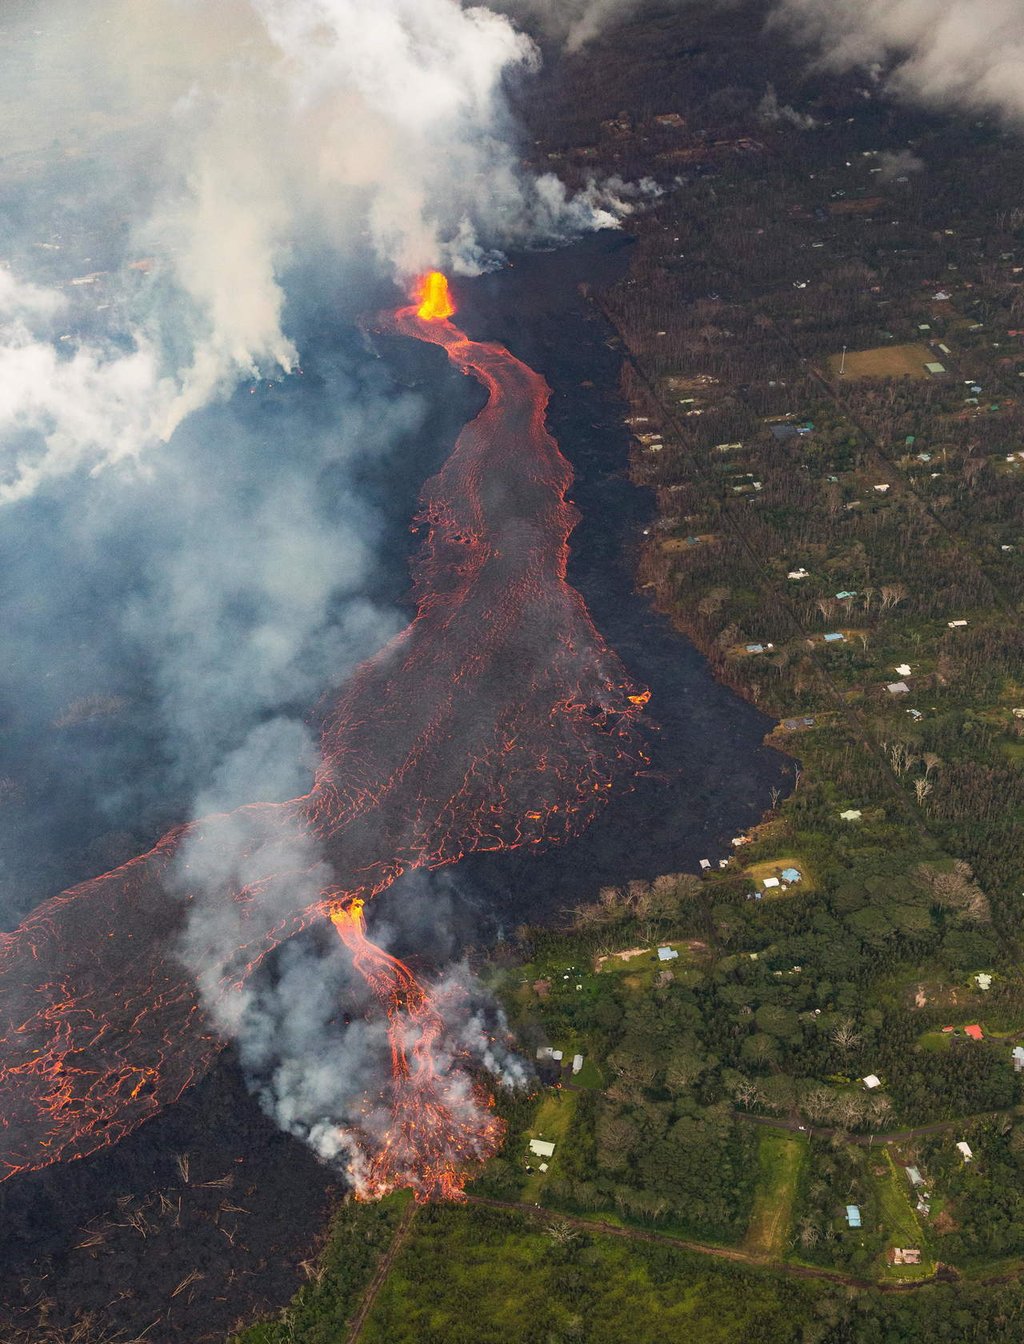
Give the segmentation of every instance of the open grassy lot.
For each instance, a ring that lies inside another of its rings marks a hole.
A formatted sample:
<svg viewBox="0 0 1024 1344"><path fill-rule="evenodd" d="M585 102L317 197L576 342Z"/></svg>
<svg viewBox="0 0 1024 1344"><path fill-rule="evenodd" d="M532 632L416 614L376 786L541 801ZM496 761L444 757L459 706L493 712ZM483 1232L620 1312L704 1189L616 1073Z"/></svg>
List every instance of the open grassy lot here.
<svg viewBox="0 0 1024 1344"><path fill-rule="evenodd" d="M921 1224L911 1201L910 1186L905 1171L896 1164L887 1148L884 1152L885 1174L875 1178L882 1219L887 1229L887 1247L917 1248L922 1251L922 1261L920 1265L898 1266L890 1264L887 1257L879 1267L882 1279L913 1280L927 1277L933 1273L935 1266L925 1242Z"/></svg>
<svg viewBox="0 0 1024 1344"><path fill-rule="evenodd" d="M652 987L659 972L668 968L677 982L692 987L703 979L699 962L707 950L706 944L695 939L680 939L663 941L653 946L628 948L599 956L595 963L596 973L622 976L624 983L632 989L647 989ZM657 954L659 947L667 947L678 953L677 957L665 962L660 961Z"/></svg>
<svg viewBox="0 0 1024 1344"><path fill-rule="evenodd" d="M760 1137L758 1156L759 1175L753 1210L744 1243L744 1248L754 1254L770 1259L780 1259L785 1252L801 1168L806 1154L806 1140L789 1134L767 1130Z"/></svg>
<svg viewBox="0 0 1024 1344"><path fill-rule="evenodd" d="M546 1161L550 1171L539 1171L539 1163L546 1160L527 1153L523 1156L534 1169L523 1188L521 1199L534 1204L540 1200L548 1175L553 1171L557 1172L560 1154L559 1147L564 1141L571 1125L576 1106L576 1099L571 1091L553 1091L544 1094L538 1108L533 1124L527 1132L526 1139L542 1139L555 1144L555 1154Z"/></svg>
<svg viewBox="0 0 1024 1344"><path fill-rule="evenodd" d="M531 1344L567 1344L584 1339L592 1344L626 1340L641 1344L680 1340L700 1344L793 1344L795 1323L811 1317L815 1304L835 1291L827 1285L773 1278L727 1262L694 1256L675 1248L529 1222L513 1211L474 1207L432 1206L421 1211L365 1325L360 1344Z"/></svg>
<svg viewBox="0 0 1024 1344"><path fill-rule="evenodd" d="M862 351L847 351L845 359L844 379L873 378L901 378L928 379L925 364L932 362L947 362L942 355L934 353L924 344L888 345ZM828 357L828 368L831 375L837 377L843 362L842 353Z"/></svg>
<svg viewBox="0 0 1024 1344"><path fill-rule="evenodd" d="M792 894L806 894L817 890L813 875L808 869L806 862L800 856L788 855L783 857L759 862L751 865L744 870L745 874L766 899ZM794 868L801 873L801 880L791 885L784 885L764 891L762 885L766 878L781 878L782 871L789 868Z"/></svg>

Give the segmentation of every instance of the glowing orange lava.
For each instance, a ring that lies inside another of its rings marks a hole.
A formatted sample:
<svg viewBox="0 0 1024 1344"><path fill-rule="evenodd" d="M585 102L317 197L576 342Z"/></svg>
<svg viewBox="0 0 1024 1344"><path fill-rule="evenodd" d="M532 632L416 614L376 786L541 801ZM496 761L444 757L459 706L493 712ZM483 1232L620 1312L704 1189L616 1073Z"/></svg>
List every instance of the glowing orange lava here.
<svg viewBox="0 0 1024 1344"><path fill-rule="evenodd" d="M443 1018L406 965L366 939L361 898L331 909L330 917L339 935L352 954L354 966L371 987L386 1014L391 1055L391 1087L386 1102L390 1118L384 1133L364 1136L365 1162L351 1172L359 1198L377 1198L397 1188L411 1188L418 1200L460 1198L468 1169L497 1152L503 1133L503 1123L489 1111L489 1100L479 1087L471 1084L469 1095L437 1067L437 1053L444 1031Z"/></svg>
<svg viewBox="0 0 1024 1344"><path fill-rule="evenodd" d="M422 276L417 284L416 297L419 302L417 315L420 319L432 321L446 320L455 314L456 309L452 300L447 279L443 273L434 271Z"/></svg>
<svg viewBox="0 0 1024 1344"><path fill-rule="evenodd" d="M453 311L443 275L426 276L418 301L387 320L399 333L443 347L452 363L484 385L488 402L460 434L442 470L424 486L415 525L426 533L413 568L416 618L321 708L321 762L309 794L284 803L251 806L171 830L149 853L42 903L11 934L0 934L0 1178L85 1156L116 1142L181 1094L207 1070L224 1043L211 1019L273 948L303 928L329 917L387 1017L392 1069L383 1130L367 1122L358 1188L367 1196L408 1183L420 1197L457 1194L475 1163L498 1146L501 1127L440 1037L443 1024L435 1003L407 968L366 939L362 906L407 870L456 864L463 855L557 842L580 833L600 811L616 782L626 786L647 762L637 724L647 700L594 628L582 598L566 581L568 540L578 515L566 497L573 473L544 424L550 389L541 377L499 345L472 341L447 320ZM203 995L181 955L202 911L212 912L219 934L201 956Z"/></svg>

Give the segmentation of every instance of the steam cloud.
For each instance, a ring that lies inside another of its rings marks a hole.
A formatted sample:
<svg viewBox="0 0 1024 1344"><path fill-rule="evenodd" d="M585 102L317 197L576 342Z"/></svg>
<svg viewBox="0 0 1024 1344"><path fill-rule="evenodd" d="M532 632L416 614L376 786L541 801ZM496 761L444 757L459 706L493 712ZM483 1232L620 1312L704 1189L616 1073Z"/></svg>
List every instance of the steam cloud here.
<svg viewBox="0 0 1024 1344"><path fill-rule="evenodd" d="M805 44L818 48L824 67L839 70L864 66L883 76L890 90L930 106L994 112L1015 123L1024 119L1024 9L1018 0L775 0L773 18ZM634 16L645 0L498 0L498 6L538 26L574 51L612 25ZM716 0L720 7L739 8L743 0ZM692 7L696 0L675 0L683 8Z"/></svg>
<svg viewBox="0 0 1024 1344"><path fill-rule="evenodd" d="M363 1155L358 1132L383 1133L391 1118L383 1097L389 1085L389 1052L385 1025L368 1000L369 1018L358 1016L347 1026L341 1021L340 1003L358 1009L366 988L353 973L347 956L334 946L325 951L295 941L282 950L276 981L239 990L220 1025L238 1038L243 1065L264 1111L283 1129L308 1143L325 1161L346 1165L358 1186ZM467 1063L509 1088L521 1088L531 1080L529 1068L503 1044L508 1029L502 1014L489 1000L465 965L455 965L427 989L430 1001L446 1028L434 1058L444 1102L454 1112L476 1117L480 1104L468 1080Z"/></svg>
<svg viewBox="0 0 1024 1344"><path fill-rule="evenodd" d="M889 70L887 81L892 90L932 106L994 111L1016 122L1024 117L1024 10L1017 0L780 0L778 14L800 37L818 44L827 67L875 66Z"/></svg>
<svg viewBox="0 0 1024 1344"><path fill-rule="evenodd" d="M343 323L379 301L379 285L436 264L469 275L495 264L509 247L615 225L652 184L595 183L573 196L556 177L523 172L505 99L505 83L536 68L537 48L505 15L449 0L108 0L11 0L0 25L0 112L10 133L0 195L0 556L9 583L0 601L8 654L0 685L21 812L0 815L0 918L12 922L42 893L22 890L21 875L77 815L87 835L137 815L139 834L150 840L187 808L194 817L305 791L317 754L301 712L394 633L402 618L375 595L388 524L362 496L362 474L419 432L426 409L365 350L339 337L329 307L339 305ZM244 811L211 847L194 831L181 852L196 898L182 952L219 1027L235 1039L267 1110L326 1154L377 1069L374 1027L318 1033L336 1011L340 952L324 960L303 943L283 950L275 978L225 995L238 943L270 935L283 888L255 892L245 925L222 893L271 866L289 873L292 909L330 884L330 874L308 837L275 832L273 855L254 851ZM453 1063L467 1055L498 1074L514 1067L492 1052L464 979L434 988L450 1025L450 1087L466 1083ZM133 835L115 835L96 850L94 873L134 852ZM92 702L122 718L91 728Z"/></svg>
<svg viewBox="0 0 1024 1344"><path fill-rule="evenodd" d="M365 247L400 278L441 263L460 273L478 273L511 244L615 224L623 203L594 189L573 200L551 175L533 179L520 173L503 92L504 79L537 64L536 48L507 19L483 8L462 9L455 0L388 0L370 7L355 0L222 0L215 8L189 0L101 0L101 4L30 10L46 27L34 44L45 63L71 69L59 123L39 104L35 135L40 144L50 129L66 134L69 110L85 126L99 115L97 93L129 140L140 181L139 199L115 204L130 211L129 243L157 259L153 280L121 314L122 329L79 339L57 357L52 322L69 308L60 288L20 284L8 274L0 285L0 374L8 391L0 403L0 503L27 497L51 476L136 456L241 377L297 366L296 344L282 329L289 268L320 246L350 262ZM11 101L31 92L19 89L19 66L12 67Z"/></svg>

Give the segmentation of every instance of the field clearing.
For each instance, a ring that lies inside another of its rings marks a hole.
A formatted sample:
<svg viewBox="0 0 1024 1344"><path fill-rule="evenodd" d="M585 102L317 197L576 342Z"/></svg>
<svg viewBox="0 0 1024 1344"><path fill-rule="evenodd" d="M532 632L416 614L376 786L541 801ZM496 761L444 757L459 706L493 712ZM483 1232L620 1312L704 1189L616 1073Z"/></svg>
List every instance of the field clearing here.
<svg viewBox="0 0 1024 1344"><path fill-rule="evenodd" d="M911 1202L909 1182L905 1172L895 1164L890 1151L885 1149L886 1174L881 1177L874 1177L883 1221L887 1231L887 1246L892 1247L914 1248L922 1250L922 1263L918 1265L897 1266L885 1261L882 1267L882 1278L904 1280L927 1278L933 1273L935 1266L925 1245L921 1224Z"/></svg>
<svg viewBox="0 0 1024 1344"><path fill-rule="evenodd" d="M550 1168L557 1170L561 1147L571 1126L576 1106L576 1098L571 1092L560 1091L547 1093L540 1103L533 1124L526 1134L527 1139L542 1139L555 1143L555 1153L547 1162ZM547 1174L539 1171L539 1162L546 1160L527 1153L524 1157L534 1168L524 1186L520 1197L523 1201L534 1203L540 1200Z"/></svg>
<svg viewBox="0 0 1024 1344"><path fill-rule="evenodd" d="M692 964L700 953L706 952L707 944L695 939L677 939L657 943L646 947L625 949L596 957L594 969L597 974L620 974L627 972L632 975L664 969L680 970ZM665 963L658 960L657 952L659 947L668 947L679 955Z"/></svg>
<svg viewBox="0 0 1024 1344"><path fill-rule="evenodd" d="M803 859L795 856L789 856L776 859L761 861L744 868L744 876L751 880L766 900L775 899L789 895L813 892L817 889L813 876L809 871ZM794 868L801 873L801 881L788 885L784 884L778 888L762 889L762 884L765 878L781 878L782 870Z"/></svg>
<svg viewBox="0 0 1024 1344"><path fill-rule="evenodd" d="M933 1030L925 1033L918 1038L918 1047L926 1053L939 1053L948 1052L953 1038L951 1033L944 1033L937 1030Z"/></svg>
<svg viewBox="0 0 1024 1344"><path fill-rule="evenodd" d="M907 377L924 380L930 376L924 366L930 362L943 362L941 357L922 344L913 343L901 345L888 345L867 350L846 353L844 378L890 378ZM829 357L828 364L829 371L833 377L838 377L843 361L842 353Z"/></svg>
<svg viewBox="0 0 1024 1344"><path fill-rule="evenodd" d="M785 1253L799 1176L806 1153L806 1141L787 1134L769 1131L761 1135L758 1152L759 1178L750 1221L743 1245L749 1253L768 1259L780 1260Z"/></svg>

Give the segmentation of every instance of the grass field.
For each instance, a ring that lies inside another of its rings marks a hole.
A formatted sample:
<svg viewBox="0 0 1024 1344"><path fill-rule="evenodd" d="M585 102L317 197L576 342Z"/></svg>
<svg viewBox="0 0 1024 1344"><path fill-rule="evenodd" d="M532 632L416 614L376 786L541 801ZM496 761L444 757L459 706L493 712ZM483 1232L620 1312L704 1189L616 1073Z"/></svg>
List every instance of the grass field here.
<svg viewBox="0 0 1024 1344"><path fill-rule="evenodd" d="M572 1092L557 1091L546 1093L541 1100L533 1124L527 1133L527 1139L537 1138L556 1143L555 1153L548 1161L549 1169L557 1169L556 1165L559 1161L559 1149L566 1139L575 1111L576 1099ZM534 1203L540 1200L548 1173L542 1173L537 1168L541 1159L533 1155L523 1155L534 1168L524 1186L520 1197L527 1202Z"/></svg>
<svg viewBox="0 0 1024 1344"><path fill-rule="evenodd" d="M751 1218L743 1245L751 1253L769 1259L781 1259L785 1253L799 1176L806 1153L806 1140L788 1134L767 1131L761 1135L758 1152L759 1178Z"/></svg>
<svg viewBox="0 0 1024 1344"><path fill-rule="evenodd" d="M911 1201L909 1183L905 1172L894 1161L887 1148L884 1153L886 1174L875 1179L882 1219L886 1227L888 1247L919 1248L922 1252L922 1264L914 1266L893 1266L886 1261L881 1268L883 1278L905 1280L929 1277L935 1267L925 1244L921 1225Z"/></svg>
<svg viewBox="0 0 1024 1344"><path fill-rule="evenodd" d="M780 878L783 870L789 868L796 868L801 874L801 880L790 886L783 885L763 892L765 899L816 891L813 875L802 858L791 855L775 859L758 862L747 867L743 872L759 890L763 890L761 884L765 878L773 877Z"/></svg>
<svg viewBox="0 0 1024 1344"><path fill-rule="evenodd" d="M728 1262L690 1255L680 1249L572 1230L566 1243L552 1238L551 1229L509 1211L439 1204L421 1209L366 1322L359 1344L622 1344L662 1344L666 1341L708 1344L790 1344L803 1334L800 1324L813 1319L816 1302L835 1295L831 1286L774 1277ZM345 1336L324 1334L315 1338L334 1344Z"/></svg>
<svg viewBox="0 0 1024 1344"><path fill-rule="evenodd" d="M892 378L907 377L925 380L930 376L925 369L925 364L931 362L945 362L941 354L935 354L925 345L915 343L900 345L889 345L868 350L846 353L844 379L867 378ZM838 377L843 361L842 353L829 357L828 366L831 376Z"/></svg>
<svg viewBox="0 0 1024 1344"><path fill-rule="evenodd" d="M690 987L696 985L703 978L701 970L693 964L706 950L706 945L698 940L669 940L669 941L642 948L630 948L600 957L594 966L598 974L621 974L626 985L632 989L646 989L652 987L659 972L667 969L671 971L675 980ZM677 958L664 962L658 961L657 950L661 946L669 947L678 953Z"/></svg>
<svg viewBox="0 0 1024 1344"><path fill-rule="evenodd" d="M953 1035L937 1031L927 1031L918 1038L918 1045L920 1049L928 1053L941 1053L949 1050Z"/></svg>
<svg viewBox="0 0 1024 1344"><path fill-rule="evenodd" d="M589 1089L599 1089L603 1087L604 1083L603 1075L597 1065L590 1058L585 1058L580 1071L572 1077L571 1081L577 1087Z"/></svg>

